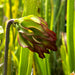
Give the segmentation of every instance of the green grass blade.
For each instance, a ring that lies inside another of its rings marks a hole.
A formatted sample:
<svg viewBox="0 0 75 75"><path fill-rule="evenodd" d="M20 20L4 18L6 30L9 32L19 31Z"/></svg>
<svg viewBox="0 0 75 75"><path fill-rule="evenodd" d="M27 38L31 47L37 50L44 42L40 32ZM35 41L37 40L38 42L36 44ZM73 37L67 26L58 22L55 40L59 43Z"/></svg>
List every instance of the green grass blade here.
<svg viewBox="0 0 75 75"><path fill-rule="evenodd" d="M51 0L51 19L50 28L52 31L53 28L53 24L54 14L53 10L54 12L53 6L54 8L53 1L54 0Z"/></svg>
<svg viewBox="0 0 75 75"><path fill-rule="evenodd" d="M31 51L30 52L28 48L21 48L20 63L19 64L19 71L18 75L30 75L31 73L32 67L33 57L33 53Z"/></svg>
<svg viewBox="0 0 75 75"><path fill-rule="evenodd" d="M74 56L75 58L75 33L73 33L74 35L74 39L73 37L74 43ZM73 32L75 32L75 9L74 12L74 25ZM75 70L75 64L74 65L74 72ZM75 59L74 58L74 63L75 63Z"/></svg>
<svg viewBox="0 0 75 75"><path fill-rule="evenodd" d="M28 62L28 66L26 75L31 75L32 66L33 62L33 53L30 51L29 50L30 54L29 52Z"/></svg>
<svg viewBox="0 0 75 75"><path fill-rule="evenodd" d="M67 3L67 44L69 57L69 62L70 68L70 72L73 72L74 70L74 46L73 33L74 33L73 30L74 24L73 26L74 20L74 0L68 0Z"/></svg>
<svg viewBox="0 0 75 75"><path fill-rule="evenodd" d="M49 55L46 55L47 57L43 59L39 58L38 54L34 54L34 62L35 68L35 72L33 73L36 73L32 75L51 75L50 72L50 68ZM34 67L33 66L33 68L34 68Z"/></svg>
<svg viewBox="0 0 75 75"><path fill-rule="evenodd" d="M9 4L10 10L10 20L12 17L12 2L11 1L13 0L9 0Z"/></svg>
<svg viewBox="0 0 75 75"><path fill-rule="evenodd" d="M61 44L61 32L64 32L65 30L65 21L66 11L65 13L66 9L66 1L62 1L57 15L55 25L57 24L56 28L57 26L56 31L57 29L57 44L59 48Z"/></svg>
<svg viewBox="0 0 75 75"><path fill-rule="evenodd" d="M3 7L5 6L1 5L0 6L0 27L2 25L3 17Z"/></svg>
<svg viewBox="0 0 75 75"><path fill-rule="evenodd" d="M54 8L53 7L54 10L53 12L54 14L53 18L54 16L53 21L53 29L56 33L56 23L59 10L60 8L61 10L60 6L61 4L61 0L54 0L53 2Z"/></svg>
<svg viewBox="0 0 75 75"><path fill-rule="evenodd" d="M19 0L19 7L22 7L22 0Z"/></svg>
<svg viewBox="0 0 75 75"><path fill-rule="evenodd" d="M20 57L19 70L19 71L18 75L26 75L28 64L28 60L29 50L26 48L21 48Z"/></svg>
<svg viewBox="0 0 75 75"><path fill-rule="evenodd" d="M9 48L8 55L8 61L7 66L8 64L7 71L7 75L11 75L11 50Z"/></svg>
<svg viewBox="0 0 75 75"><path fill-rule="evenodd" d="M24 7L23 16L32 15L38 15L38 9L40 0L32 0L28 1L30 0L25 0Z"/></svg>
<svg viewBox="0 0 75 75"><path fill-rule="evenodd" d="M65 43L66 39L65 41L66 37L66 33L63 33L62 36L62 43L60 51L61 58L63 70L65 75L70 75L69 62L68 63L69 59L68 61L68 55L67 48Z"/></svg>
<svg viewBox="0 0 75 75"><path fill-rule="evenodd" d="M60 31L63 32L65 31L65 22L66 10L66 0L62 1L63 4L62 3L63 7L62 5L62 10L60 16Z"/></svg>
<svg viewBox="0 0 75 75"><path fill-rule="evenodd" d="M51 15L50 11L51 9L50 0L45 0L45 20L48 24L49 29L50 27L50 21Z"/></svg>
<svg viewBox="0 0 75 75"><path fill-rule="evenodd" d="M51 66L50 61L50 54L46 54L46 58L44 59L45 61L44 65L46 65L46 69L47 75L51 75L51 69L50 64Z"/></svg>
<svg viewBox="0 0 75 75"><path fill-rule="evenodd" d="M45 9L45 0L41 0L40 10L40 14L43 19L45 18L45 11L44 13Z"/></svg>
<svg viewBox="0 0 75 75"><path fill-rule="evenodd" d="M59 20L59 16L63 13L63 14L66 13L64 12L65 11L65 6L64 5L65 5L65 1L62 1L59 10L58 10L57 16L56 16L56 20L55 20L54 25L56 25ZM63 11L63 7L64 7L64 11ZM65 20L65 18L63 18ZM63 12L62 12L63 11ZM64 15L65 16L65 15Z"/></svg>

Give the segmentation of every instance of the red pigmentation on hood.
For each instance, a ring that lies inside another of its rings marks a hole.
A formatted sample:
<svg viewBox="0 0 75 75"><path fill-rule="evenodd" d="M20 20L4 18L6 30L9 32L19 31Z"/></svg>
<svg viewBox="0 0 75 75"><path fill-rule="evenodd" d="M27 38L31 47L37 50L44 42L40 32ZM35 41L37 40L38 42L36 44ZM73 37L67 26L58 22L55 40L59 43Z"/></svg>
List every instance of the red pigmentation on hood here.
<svg viewBox="0 0 75 75"><path fill-rule="evenodd" d="M48 53L49 55L49 49L53 51L56 51L57 49L56 42L57 38L56 37L56 33L48 29L48 25L46 21L43 19L39 17L33 16L27 16L27 17L23 19L23 21L19 24L18 28L19 26L18 30L19 34L18 39L19 44L23 47L27 47L33 52L34 52L38 53L40 58L45 58L45 57L44 53Z"/></svg>

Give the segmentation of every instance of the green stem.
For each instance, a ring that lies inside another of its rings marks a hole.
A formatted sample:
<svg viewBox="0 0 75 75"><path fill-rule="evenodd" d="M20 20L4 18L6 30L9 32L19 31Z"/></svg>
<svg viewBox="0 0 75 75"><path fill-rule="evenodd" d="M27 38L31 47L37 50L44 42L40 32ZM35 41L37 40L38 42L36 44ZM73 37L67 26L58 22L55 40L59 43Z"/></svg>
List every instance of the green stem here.
<svg viewBox="0 0 75 75"><path fill-rule="evenodd" d="M74 24L73 26L74 20L74 0L68 0L67 3L67 45L69 57L69 61L70 69L70 73L74 71L74 44L73 35L74 37L73 32L74 34L73 30Z"/></svg>
<svg viewBox="0 0 75 75"><path fill-rule="evenodd" d="M12 18L12 5L11 0L9 0L10 12L10 18Z"/></svg>
<svg viewBox="0 0 75 75"><path fill-rule="evenodd" d="M41 0L40 12L42 18L44 19L44 13L45 9L44 8L45 6L44 5L45 1L43 0Z"/></svg>
<svg viewBox="0 0 75 75"><path fill-rule="evenodd" d="M50 0L46 0L45 3L45 21L47 21L49 29L50 27L50 21L51 15L50 17L51 11L50 13L51 8L50 4Z"/></svg>

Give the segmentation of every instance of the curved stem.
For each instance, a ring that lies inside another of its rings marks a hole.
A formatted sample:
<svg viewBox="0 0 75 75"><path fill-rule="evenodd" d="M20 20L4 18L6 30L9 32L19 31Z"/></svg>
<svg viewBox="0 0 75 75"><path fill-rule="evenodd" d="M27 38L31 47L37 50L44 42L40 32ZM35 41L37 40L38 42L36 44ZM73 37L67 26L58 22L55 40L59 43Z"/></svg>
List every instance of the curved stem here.
<svg viewBox="0 0 75 75"><path fill-rule="evenodd" d="M4 63L4 75L7 75L7 67L8 55L8 51L9 39L9 33L11 24L15 23L14 22L13 18L12 20L9 20L8 24L7 22L6 33L6 39L5 46L5 50Z"/></svg>

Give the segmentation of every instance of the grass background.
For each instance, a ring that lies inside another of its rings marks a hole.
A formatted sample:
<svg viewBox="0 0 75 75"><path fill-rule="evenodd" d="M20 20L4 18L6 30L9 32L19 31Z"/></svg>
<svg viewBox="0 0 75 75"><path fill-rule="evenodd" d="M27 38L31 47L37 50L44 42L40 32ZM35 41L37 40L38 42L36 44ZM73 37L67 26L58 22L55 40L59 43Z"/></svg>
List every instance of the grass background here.
<svg viewBox="0 0 75 75"><path fill-rule="evenodd" d="M39 58L38 54L37 53L33 53L29 50L26 48L21 48L17 41L17 30L12 26L11 25L10 34L9 45L8 62L8 68L7 75L31 75L32 67L33 69L33 75L70 75L73 71L75 72L75 39L75 20L75 0L0 0L0 27L1 25L0 32L0 75L4 74L3 73L3 68L5 48L5 38L6 28L7 20L9 20L13 18L18 18L29 15L35 15L41 17L47 21L49 29L54 31L57 35L57 43L58 51L55 52L51 51L50 50L50 54L45 54L46 58L44 59Z"/></svg>

